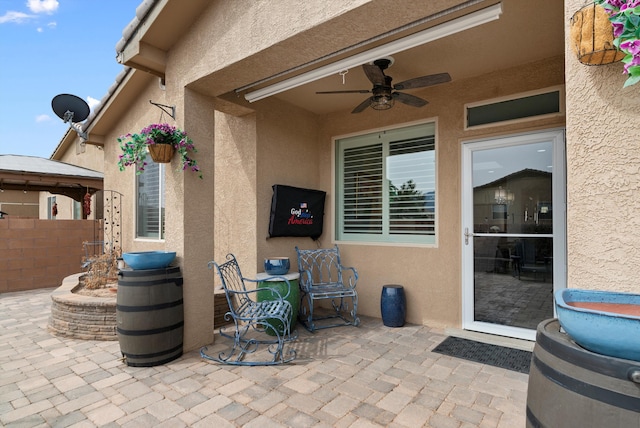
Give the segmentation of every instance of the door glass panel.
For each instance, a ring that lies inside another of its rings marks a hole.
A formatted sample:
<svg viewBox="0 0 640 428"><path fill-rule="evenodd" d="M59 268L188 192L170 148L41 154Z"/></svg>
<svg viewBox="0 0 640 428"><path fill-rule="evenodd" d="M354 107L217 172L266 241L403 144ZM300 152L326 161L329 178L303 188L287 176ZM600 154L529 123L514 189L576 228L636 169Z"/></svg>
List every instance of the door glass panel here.
<svg viewBox="0 0 640 428"><path fill-rule="evenodd" d="M474 321L535 330L538 323L553 316L553 217L552 194L553 142L542 142L501 147L474 151L472 156L473 205L474 303Z"/></svg>

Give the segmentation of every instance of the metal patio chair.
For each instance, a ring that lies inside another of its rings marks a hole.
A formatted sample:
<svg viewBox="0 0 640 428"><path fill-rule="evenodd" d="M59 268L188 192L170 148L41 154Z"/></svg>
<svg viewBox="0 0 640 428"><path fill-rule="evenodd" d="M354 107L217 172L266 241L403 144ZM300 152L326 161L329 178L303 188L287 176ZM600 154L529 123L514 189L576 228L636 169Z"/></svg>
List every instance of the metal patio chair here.
<svg viewBox="0 0 640 428"><path fill-rule="evenodd" d="M200 353L203 358L226 364L251 366L280 364L289 362L295 359L297 351L285 345L297 338L297 333L291 332L292 304L285 299L290 295L291 286L287 278L275 276L267 279L277 278L286 283L288 292L284 295L276 289L268 287L268 282L254 280L243 277L234 254L228 254L226 263L219 265L214 261L207 263L210 269L215 266L221 280L230 311L225 314L225 319L234 323L219 328L220 336L233 340L230 352L220 352L216 357L206 354L207 347L202 347ZM256 289L247 289L246 282L261 283ZM253 359L244 360L250 354L254 355Z"/></svg>
<svg viewBox="0 0 640 428"><path fill-rule="evenodd" d="M301 299L299 317L300 322L311 332L321 329L348 325L357 326L361 323L357 315L358 296L355 288L358 278L358 274L355 268L342 266L338 246L327 249L302 250L296 247L300 277ZM329 315L318 315L314 308L318 300L330 300L331 307ZM322 320L333 320L338 322L327 321L317 324ZM352 309L348 310L350 301Z"/></svg>

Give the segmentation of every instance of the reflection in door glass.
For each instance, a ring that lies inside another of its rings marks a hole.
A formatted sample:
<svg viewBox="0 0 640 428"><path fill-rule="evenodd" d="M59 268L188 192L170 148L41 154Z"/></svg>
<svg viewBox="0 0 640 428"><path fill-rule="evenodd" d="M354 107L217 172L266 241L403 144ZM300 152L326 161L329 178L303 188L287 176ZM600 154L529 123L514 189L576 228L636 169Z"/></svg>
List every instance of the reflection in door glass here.
<svg viewBox="0 0 640 428"><path fill-rule="evenodd" d="M473 193L474 215L474 233L544 234L552 234L552 142L546 142L478 151L473 153Z"/></svg>
<svg viewBox="0 0 640 428"><path fill-rule="evenodd" d="M474 241L475 287L474 320L484 322L528 329L535 329L540 322L553 316L553 265L552 238L523 238L492 236L475 236Z"/></svg>
<svg viewBox="0 0 640 428"><path fill-rule="evenodd" d="M553 217L552 194L553 142L530 143L473 151L474 276L474 321L535 330L540 321L553 317Z"/></svg>

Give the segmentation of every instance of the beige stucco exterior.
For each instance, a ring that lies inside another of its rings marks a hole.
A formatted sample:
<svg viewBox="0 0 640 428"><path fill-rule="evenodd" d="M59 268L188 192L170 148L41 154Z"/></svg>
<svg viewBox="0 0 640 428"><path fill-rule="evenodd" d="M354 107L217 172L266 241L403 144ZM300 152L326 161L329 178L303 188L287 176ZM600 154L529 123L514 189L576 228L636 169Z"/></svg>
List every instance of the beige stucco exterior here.
<svg viewBox="0 0 640 428"><path fill-rule="evenodd" d="M637 214L640 202L640 140L638 133L640 122L640 98L638 85L622 88L626 77L622 72L622 63L596 67L581 66L567 45L566 65L567 85L567 114L568 248L568 282L570 287L592 289L606 289L639 293L640 289L636 267L640 261L638 237L640 229L640 219ZM581 1L566 1L566 21L583 5Z"/></svg>
<svg viewBox="0 0 640 428"><path fill-rule="evenodd" d="M53 153L50 159L73 165L82 167L96 171L103 172L104 164L104 151L101 146L91 145L82 145L76 137L76 131L69 130ZM64 195L41 191L38 196L39 202L39 219L50 219L48 199L55 196L58 213L55 218L60 220L65 219L79 219L74 217L74 199ZM96 219L96 195L93 194L91 203L92 211L86 219ZM81 213L79 218L83 218Z"/></svg>
<svg viewBox="0 0 640 428"><path fill-rule="evenodd" d="M261 271L262 259L271 256L289 256L295 265L295 247L312 248L318 245L309 238L267 238L273 183L326 190L325 228L319 246L340 245L344 263L359 268L359 313L379 318L381 286L390 283L404 284L408 300L407 322L461 328L462 306L461 147L465 141L537 130L566 128L568 197L568 287L639 290L632 273L640 256L635 243L639 221L634 213L639 203L638 139L633 135L639 124L637 88L622 89L621 64L591 68L577 63L567 45L563 53L527 60L507 51L491 66L469 63L461 78L425 91L431 104L425 109L395 108L382 113L350 114L347 108L320 114L289 101L286 94L249 104L233 90L360 42L465 2L451 0L398 2L381 0L347 2L343 0L259 2L195 2L183 13L192 19L171 37L161 34L163 22L178 9L176 0L158 1L166 14L153 10L144 26L145 34L129 42L122 56L143 71L132 69L89 130L104 142L104 188L123 192L123 251L176 250L184 278L185 318L185 350L212 342L214 272L207 269L208 260L222 261L228 252L236 254L247 277ZM437 121L437 244L426 246L361 244L335 241L334 139L340 137L424 121ZM196 144L203 180L193 173L179 171L176 158L166 170L166 240L152 241L135 239L134 170L118 171L118 136L159 121L162 113L148 101L176 106L176 125L186 130ZM566 85L566 113L546 118L472 130L464 130L464 104ZM583 4L579 0L566 0L563 20L568 33L570 15ZM156 51L139 41L155 35ZM505 0L505 10L521 7L519 1Z"/></svg>

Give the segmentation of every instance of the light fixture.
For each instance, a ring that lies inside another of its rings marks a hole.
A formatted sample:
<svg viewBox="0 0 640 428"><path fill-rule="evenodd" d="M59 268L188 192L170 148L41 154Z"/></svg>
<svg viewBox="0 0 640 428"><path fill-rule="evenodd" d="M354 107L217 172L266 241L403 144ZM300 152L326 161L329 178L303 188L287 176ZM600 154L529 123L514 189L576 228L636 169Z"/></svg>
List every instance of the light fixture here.
<svg viewBox="0 0 640 428"><path fill-rule="evenodd" d="M375 95L371 97L370 107L377 110L387 110L394 106L395 101L392 96L387 94L381 95Z"/></svg>
<svg viewBox="0 0 640 428"><path fill-rule="evenodd" d="M350 57L265 87L245 94L245 99L251 103L285 91L361 65L400 52L419 46L424 44L483 24L498 19L502 12L502 5L499 3L491 6L407 36Z"/></svg>
<svg viewBox="0 0 640 428"><path fill-rule="evenodd" d="M496 203L499 204L503 204L510 205L514 200L514 196L513 192L512 192L507 189L503 189L500 185L499 188L495 190L495 193L494 198Z"/></svg>

